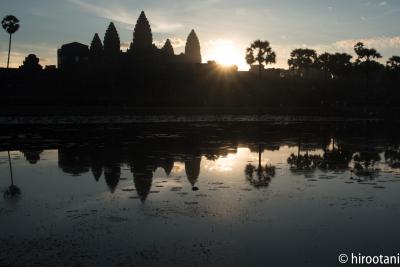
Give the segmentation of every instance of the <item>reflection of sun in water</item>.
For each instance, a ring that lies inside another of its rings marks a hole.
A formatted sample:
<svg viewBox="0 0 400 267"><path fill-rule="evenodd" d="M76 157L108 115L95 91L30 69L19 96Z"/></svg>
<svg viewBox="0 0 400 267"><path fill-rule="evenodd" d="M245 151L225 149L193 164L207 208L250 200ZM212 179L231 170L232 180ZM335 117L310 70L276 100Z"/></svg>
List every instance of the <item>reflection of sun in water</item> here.
<svg viewBox="0 0 400 267"><path fill-rule="evenodd" d="M238 148L237 152L230 154L229 153L226 157L222 157L215 161L211 161L205 160L204 162L203 168L209 171L213 172L213 171L221 173L234 171L234 169L241 165L242 162L244 162L243 157L247 158L249 152L247 148Z"/></svg>
<svg viewBox="0 0 400 267"><path fill-rule="evenodd" d="M179 174L181 172L185 170L185 166L184 163L180 162L175 162L172 170L171 173L175 174Z"/></svg>

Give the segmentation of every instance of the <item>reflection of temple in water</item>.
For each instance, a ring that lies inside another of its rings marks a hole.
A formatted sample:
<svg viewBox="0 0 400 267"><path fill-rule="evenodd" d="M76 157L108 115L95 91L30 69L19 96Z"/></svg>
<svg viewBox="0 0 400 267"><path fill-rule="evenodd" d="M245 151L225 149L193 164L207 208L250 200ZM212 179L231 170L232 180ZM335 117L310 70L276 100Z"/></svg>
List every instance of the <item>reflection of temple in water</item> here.
<svg viewBox="0 0 400 267"><path fill-rule="evenodd" d="M142 202L144 202L151 190L153 178L153 173L157 167L155 163L155 159L144 155L142 156L134 156L130 164L131 166L131 171L133 175L134 184L138 195Z"/></svg>
<svg viewBox="0 0 400 267"><path fill-rule="evenodd" d="M171 176L170 175L174 166L174 159L171 157L164 157L159 159L156 164L157 166L163 168L167 176Z"/></svg>
<svg viewBox="0 0 400 267"><path fill-rule="evenodd" d="M58 150L58 165L61 170L66 173L74 176L78 176L84 173L89 172L90 168L90 162L88 153L84 150L74 149L66 149L62 148Z"/></svg>
<svg viewBox="0 0 400 267"><path fill-rule="evenodd" d="M40 154L44 151L42 150L26 149L21 151L26 159L30 164L36 164L40 159Z"/></svg>
<svg viewBox="0 0 400 267"><path fill-rule="evenodd" d="M114 192L118 184L121 177L121 169L119 164L117 163L113 164L107 164L104 168L104 176L107 184L111 192Z"/></svg>
<svg viewBox="0 0 400 267"><path fill-rule="evenodd" d="M167 177L171 175L175 162L181 162L185 164L185 171L189 182L194 190L198 189L195 186L200 175L201 163L202 156L206 154L221 155L228 155L228 149L226 145L221 149L207 147L202 153L200 148L195 150L199 151L194 154L177 150L173 150L160 152L156 150L147 149L142 146L136 147L130 147L110 150L106 148L101 149L88 147L84 148L77 143L76 147L62 148L58 149L58 166L64 172L76 176L82 175L91 172L95 180L99 181L103 175L110 192L115 192L121 177L121 166L125 165L129 166L133 177L133 181L140 199L144 202L151 190L154 172L159 168L163 169ZM238 148L229 147L229 151L236 151Z"/></svg>
<svg viewBox="0 0 400 267"><path fill-rule="evenodd" d="M352 130L348 126L338 138L332 139L333 134L327 134L323 127L310 127L286 125L282 125L271 127L255 127L254 123L246 126L239 126L232 124L221 126L193 127L186 124L177 125L151 126L135 125L133 129L128 127L116 130L111 133L105 128L97 128L65 134L64 128L58 132L46 130L42 132L43 140L32 141L28 138L19 142L24 143L26 147L18 148L30 163L37 163L40 159L41 151L48 149L58 149L58 166L64 172L71 175L91 174L96 181L101 181L102 177L112 193L117 189L120 180L123 166L128 166L132 173L133 181L140 199L145 200L151 191L154 173L158 168L162 168L168 177L173 171L175 162L183 163L188 181L192 187L196 188L200 175L202 158L213 161L231 154L237 153L239 147L248 147L251 151L260 153L279 150L283 146L297 149L293 156L285 155L293 165L301 169L307 169L329 171L349 171L350 165L355 162L359 173L372 168L375 162L379 161L379 154L385 153L386 165L395 167L399 165L400 153L394 140L390 148L386 148L381 145L358 138L350 138L347 134ZM360 133L360 125L354 128L355 133ZM255 178L257 165L252 169ZM390 133L395 131L380 131L380 133ZM55 140L50 145L46 140Z"/></svg>
<svg viewBox="0 0 400 267"><path fill-rule="evenodd" d="M188 180L192 186L193 189L196 190L195 184L197 183L198 178L200 174L201 157L200 155L198 156L192 156L185 159L185 170L187 177Z"/></svg>

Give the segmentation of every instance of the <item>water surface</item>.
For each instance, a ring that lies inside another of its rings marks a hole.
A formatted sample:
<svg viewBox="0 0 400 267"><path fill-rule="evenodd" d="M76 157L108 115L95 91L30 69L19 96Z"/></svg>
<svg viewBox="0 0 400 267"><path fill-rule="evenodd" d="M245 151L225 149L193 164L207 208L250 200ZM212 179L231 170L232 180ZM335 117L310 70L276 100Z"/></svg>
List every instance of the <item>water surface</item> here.
<svg viewBox="0 0 400 267"><path fill-rule="evenodd" d="M398 193L400 189L400 153L397 127L396 123L368 122L335 123L331 122L288 123L238 122L212 122L176 123L140 123L124 125L69 125L25 127L21 126L3 127L0 136L0 187L4 195L0 202L0 264L23 266L87 265L106 266L114 265L143 266L337 266L337 256L342 253L362 253L366 255L396 255L399 247L400 206ZM11 183L7 150L11 153L14 183L20 191L12 195L9 188Z"/></svg>

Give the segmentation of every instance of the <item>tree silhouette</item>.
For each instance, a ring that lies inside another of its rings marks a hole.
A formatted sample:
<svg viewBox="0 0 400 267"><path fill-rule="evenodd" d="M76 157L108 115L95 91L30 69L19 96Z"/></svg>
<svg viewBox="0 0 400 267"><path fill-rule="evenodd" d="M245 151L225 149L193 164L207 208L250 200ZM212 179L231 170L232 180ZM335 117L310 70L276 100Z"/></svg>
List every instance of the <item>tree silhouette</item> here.
<svg viewBox="0 0 400 267"><path fill-rule="evenodd" d="M354 47L354 50L358 57L357 59L357 63L366 62L368 62L372 60L373 59L377 59L382 58L381 54L376 51L376 49L371 48L373 49L366 48L364 44L362 42L358 42Z"/></svg>
<svg viewBox="0 0 400 267"><path fill-rule="evenodd" d="M324 72L325 76L325 79L327 79L327 77L331 78L332 72L332 54L328 53L324 53L320 55L319 55L317 59L316 64L320 70Z"/></svg>
<svg viewBox="0 0 400 267"><path fill-rule="evenodd" d="M328 53L324 53L320 55L319 55L317 59L315 64L319 69L325 73L325 78L329 77L330 78L334 78L338 76L342 76L346 73L348 72L352 65L351 61L352 57L351 55L344 53L338 53L332 54Z"/></svg>
<svg viewBox="0 0 400 267"><path fill-rule="evenodd" d="M7 15L7 16L3 18L2 22L2 26L6 31L9 35L9 48L8 53L7 68L9 68L10 56L11 50L12 34L14 34L19 29L20 25L19 26L19 21L15 16L11 15Z"/></svg>
<svg viewBox="0 0 400 267"><path fill-rule="evenodd" d="M291 58L288 60L289 68L297 73L301 76L305 76L304 75L310 68L314 67L317 60L317 54L315 50L311 49L296 49L291 52Z"/></svg>
<svg viewBox="0 0 400 267"><path fill-rule="evenodd" d="M36 55L32 54L30 54L24 59L23 64L23 65L19 67L24 70L33 71L42 70L42 66L39 63L39 59Z"/></svg>
<svg viewBox="0 0 400 267"><path fill-rule="evenodd" d="M376 51L377 50L372 48L370 49L365 47L365 46L362 42L358 42L354 47L354 50L358 57L356 61L356 64L359 69L365 73L365 81L368 87L369 74L373 71L377 71L383 66L373 59L377 59L382 58L381 54Z"/></svg>
<svg viewBox="0 0 400 267"><path fill-rule="evenodd" d="M169 56L173 56L174 54L174 50L171 43L169 39L167 39L164 45L161 50L162 50L163 54Z"/></svg>
<svg viewBox="0 0 400 267"><path fill-rule="evenodd" d="M247 64L251 65L257 62L259 66L259 77L261 77L261 72L265 63L266 67L268 64L272 64L276 62L276 53L272 51L272 49L269 42L267 41L266 41L257 40L253 42L249 48L247 48L246 55L245 59L246 59Z"/></svg>
<svg viewBox="0 0 400 267"><path fill-rule="evenodd" d="M335 53L333 56L332 60L333 62L331 71L334 76L342 76L346 74L352 67L352 61L351 63L352 56L346 53Z"/></svg>
<svg viewBox="0 0 400 267"><path fill-rule="evenodd" d="M188 36L187 41L185 47L185 57L187 62L190 63L201 63L202 61L200 43L198 38L194 30L192 28L192 30Z"/></svg>
<svg viewBox="0 0 400 267"><path fill-rule="evenodd" d="M152 42L153 42L152 32L151 29L150 24L144 12L145 11L142 11L136 23L133 35L133 41L131 45L131 49L135 51L135 50L140 52L147 51L151 50L153 46Z"/></svg>
<svg viewBox="0 0 400 267"><path fill-rule="evenodd" d="M400 56L392 56L387 62L387 69L390 71L400 71Z"/></svg>
<svg viewBox="0 0 400 267"><path fill-rule="evenodd" d="M120 39L117 31L113 22L111 22L105 34L104 41L104 52L108 59L114 59L119 55L120 51Z"/></svg>

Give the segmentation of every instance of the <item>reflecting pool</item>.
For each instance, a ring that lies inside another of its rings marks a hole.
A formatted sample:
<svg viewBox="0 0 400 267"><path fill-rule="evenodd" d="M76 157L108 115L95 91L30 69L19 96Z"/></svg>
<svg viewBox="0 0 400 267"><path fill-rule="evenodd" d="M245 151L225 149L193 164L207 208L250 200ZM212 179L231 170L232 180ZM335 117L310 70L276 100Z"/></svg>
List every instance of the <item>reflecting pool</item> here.
<svg viewBox="0 0 400 267"><path fill-rule="evenodd" d="M400 146L399 128L397 123L354 121L350 122L304 122L288 123L240 122L152 123L37 126L1 126L0 131L0 247L0 265L29 266L112 266L116 265L137 266L339 266L338 259L339 254L361 253L365 255L398 255L400 244Z"/></svg>

